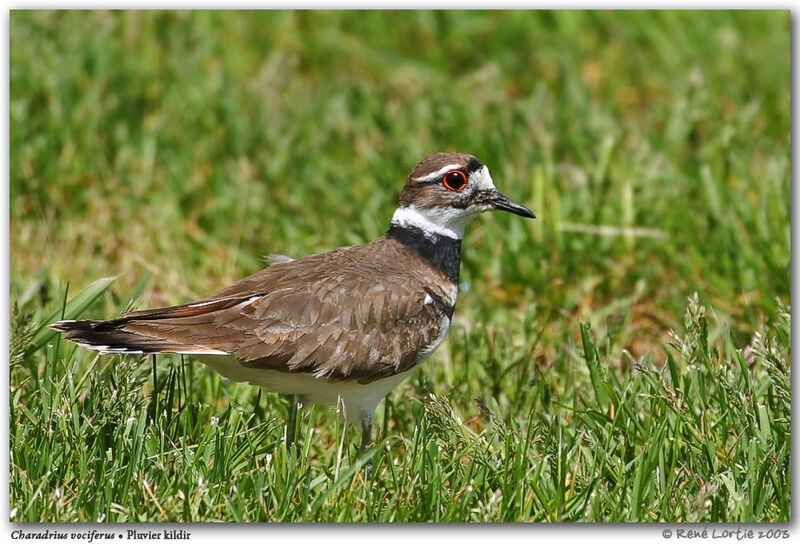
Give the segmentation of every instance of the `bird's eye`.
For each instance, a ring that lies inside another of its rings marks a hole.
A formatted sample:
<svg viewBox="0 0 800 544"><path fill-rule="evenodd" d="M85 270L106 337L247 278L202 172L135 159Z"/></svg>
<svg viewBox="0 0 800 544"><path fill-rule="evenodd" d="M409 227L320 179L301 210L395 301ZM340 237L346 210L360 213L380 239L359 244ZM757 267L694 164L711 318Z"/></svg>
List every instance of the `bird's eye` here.
<svg viewBox="0 0 800 544"><path fill-rule="evenodd" d="M467 185L467 176L463 171L457 170L451 170L444 174L442 181L443 185L448 189L454 191L462 191Z"/></svg>

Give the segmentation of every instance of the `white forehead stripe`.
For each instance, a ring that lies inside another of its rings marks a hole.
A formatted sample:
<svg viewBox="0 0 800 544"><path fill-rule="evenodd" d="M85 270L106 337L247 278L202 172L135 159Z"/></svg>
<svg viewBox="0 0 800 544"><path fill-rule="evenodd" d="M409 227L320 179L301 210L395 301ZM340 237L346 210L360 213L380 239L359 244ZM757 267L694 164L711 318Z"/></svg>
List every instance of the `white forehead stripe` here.
<svg viewBox="0 0 800 544"><path fill-rule="evenodd" d="M410 205L400 207L396 209L391 220L391 224L399 226L408 226L420 228L425 234L436 234L455 239L461 239L463 232L463 228L451 228L445 224L446 218L437 217L437 211L441 211L441 207L427 211L435 217L431 218L428 217L414 206Z"/></svg>
<svg viewBox="0 0 800 544"><path fill-rule="evenodd" d="M475 172L470 175L470 180L474 180L477 190L483 190L494 189L495 187L493 180L489 172L488 167L484 165L481 169Z"/></svg>
<svg viewBox="0 0 800 544"><path fill-rule="evenodd" d="M441 176L445 173L449 171L463 168L463 166L458 164L449 164L434 172L424 176L413 178L414 181L428 181L433 180Z"/></svg>

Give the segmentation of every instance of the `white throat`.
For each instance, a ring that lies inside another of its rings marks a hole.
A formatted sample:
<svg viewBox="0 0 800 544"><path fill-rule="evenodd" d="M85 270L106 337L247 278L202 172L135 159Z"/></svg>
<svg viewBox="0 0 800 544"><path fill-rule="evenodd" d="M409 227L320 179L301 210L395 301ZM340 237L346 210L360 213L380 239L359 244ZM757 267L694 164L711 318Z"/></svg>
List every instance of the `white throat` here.
<svg viewBox="0 0 800 544"><path fill-rule="evenodd" d="M396 209L391 220L391 224L399 226L410 226L419 228L427 235L436 234L458 240L462 239L466 225L479 211L471 211L449 207L418 208L413 205L403 206Z"/></svg>

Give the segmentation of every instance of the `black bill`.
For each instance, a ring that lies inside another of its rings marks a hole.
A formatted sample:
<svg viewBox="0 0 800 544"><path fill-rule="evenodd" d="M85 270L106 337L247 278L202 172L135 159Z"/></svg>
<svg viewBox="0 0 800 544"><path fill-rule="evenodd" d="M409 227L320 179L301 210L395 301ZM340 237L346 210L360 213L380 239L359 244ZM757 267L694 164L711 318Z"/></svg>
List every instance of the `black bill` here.
<svg viewBox="0 0 800 544"><path fill-rule="evenodd" d="M495 209L509 212L527 218L537 218L532 211L526 207L510 199L496 190L492 190L485 200L487 202L491 204Z"/></svg>

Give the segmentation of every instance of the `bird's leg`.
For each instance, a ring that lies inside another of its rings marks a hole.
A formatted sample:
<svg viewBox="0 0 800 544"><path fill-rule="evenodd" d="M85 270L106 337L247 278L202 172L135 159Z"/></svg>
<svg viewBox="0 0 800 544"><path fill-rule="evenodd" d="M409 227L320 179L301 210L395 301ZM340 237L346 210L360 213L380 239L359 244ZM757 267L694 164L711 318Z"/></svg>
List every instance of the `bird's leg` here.
<svg viewBox="0 0 800 544"><path fill-rule="evenodd" d="M362 413L361 420L361 427L362 431L361 442L358 452L359 456L363 455L370 445L373 419L373 413ZM369 476L373 466L371 457L365 465L366 474Z"/></svg>
<svg viewBox="0 0 800 544"><path fill-rule="evenodd" d="M287 423L286 440L286 447L288 451L294 442L296 433L298 409L302 402L300 395L293 395L291 408L290 410L289 419Z"/></svg>

